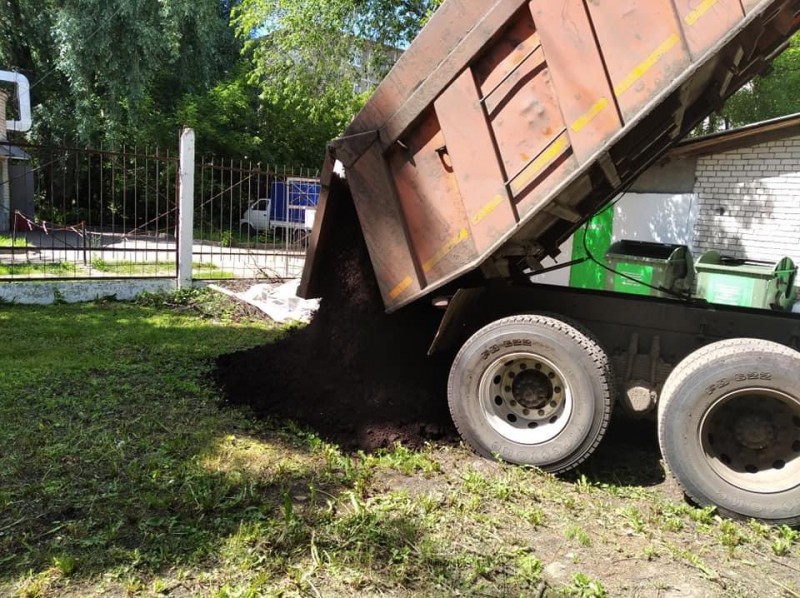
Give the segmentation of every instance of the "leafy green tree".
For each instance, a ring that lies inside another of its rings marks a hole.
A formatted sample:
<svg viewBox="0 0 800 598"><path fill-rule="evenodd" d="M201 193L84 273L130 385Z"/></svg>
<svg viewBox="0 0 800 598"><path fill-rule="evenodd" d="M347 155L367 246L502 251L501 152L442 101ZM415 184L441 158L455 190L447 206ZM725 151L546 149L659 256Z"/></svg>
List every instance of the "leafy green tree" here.
<svg viewBox="0 0 800 598"><path fill-rule="evenodd" d="M371 92L371 84L380 80L392 65L399 51L408 44L442 0L407 0L400 2L384 0L244 0L234 12L234 22L239 36L246 41L245 53L252 58L251 81L259 87L264 110L271 120L268 124L276 155L316 165L321 162L325 142L341 132Z"/></svg>
<svg viewBox="0 0 800 598"><path fill-rule="evenodd" d="M0 63L6 68L18 68L32 79L35 122L39 138L80 142L116 141L141 138L146 124L174 112L182 95L207 89L236 62L240 45L233 36L228 23L233 2L217 0L72 0L2 0L8 9L0 14L2 29L13 33L0 39ZM149 127L151 132L161 127Z"/></svg>
<svg viewBox="0 0 800 598"><path fill-rule="evenodd" d="M249 72L241 65L232 76L220 82L207 92L200 94L188 94L181 99L177 110L176 121L194 129L197 136L198 149L204 154L229 158L252 160L256 162L264 160L263 149L264 140L263 136L262 109L258 89L249 82Z"/></svg>
<svg viewBox="0 0 800 598"><path fill-rule="evenodd" d="M174 122L194 128L197 135L198 150L205 155L244 160L267 165L282 165L318 168L321 162L325 145L338 131L338 124L331 125L330 115L343 111L351 112L357 108L347 103L353 100L349 97L340 98L331 93L325 96L330 105L317 104L318 112L310 114L304 109L304 103L293 103L279 96L263 94L261 88L252 78L247 65L240 65L232 76L222 81L205 93L186 95L181 99Z"/></svg>
<svg viewBox="0 0 800 598"><path fill-rule="evenodd" d="M31 91L34 107L47 100L51 114L62 114L67 111L64 93L66 86L66 80L58 75L52 67L57 57L57 50L51 37L54 14L51 9L54 4L51 0L40 2L33 2L29 0L0 0L0 60L0 68L7 70L17 70L25 74L34 85ZM41 109L34 113L35 120L41 120Z"/></svg>

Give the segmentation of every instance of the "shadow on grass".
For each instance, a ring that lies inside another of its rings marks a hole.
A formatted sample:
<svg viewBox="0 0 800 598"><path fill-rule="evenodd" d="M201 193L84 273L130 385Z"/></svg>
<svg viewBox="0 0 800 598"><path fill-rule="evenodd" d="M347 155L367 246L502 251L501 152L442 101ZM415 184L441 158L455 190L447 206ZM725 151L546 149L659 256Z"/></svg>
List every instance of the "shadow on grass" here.
<svg viewBox="0 0 800 598"><path fill-rule="evenodd" d="M0 320L5 349L0 358L0 585L13 582L29 571L41 571L54 566L73 579L89 578L113 569L117 575L136 576L196 562L227 551L226 544L240 542L242 529L256 525L266 531L264 537L284 536L295 515L312 503L309 496L334 496L353 483L332 456L326 458L309 445L310 437L267 423L257 424L239 411L218 409L219 395L208 378L209 363L218 353L266 342L276 335L262 326L224 324L180 310L165 314L156 309L114 304L41 308L4 306Z"/></svg>
<svg viewBox="0 0 800 598"><path fill-rule="evenodd" d="M564 479L573 481L583 475L597 483L617 486L650 487L662 484L666 478L658 442L655 422L644 420L633 420L622 415L615 414L604 438L592 456L576 470L567 474Z"/></svg>

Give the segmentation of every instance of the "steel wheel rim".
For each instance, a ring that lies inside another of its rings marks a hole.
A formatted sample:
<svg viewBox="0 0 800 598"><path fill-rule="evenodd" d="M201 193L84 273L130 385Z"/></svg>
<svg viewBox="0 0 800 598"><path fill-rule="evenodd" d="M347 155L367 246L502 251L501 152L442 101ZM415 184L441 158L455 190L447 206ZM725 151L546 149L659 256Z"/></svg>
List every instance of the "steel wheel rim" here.
<svg viewBox="0 0 800 598"><path fill-rule="evenodd" d="M510 441L524 445L534 445L550 441L561 433L566 427L573 410L573 391L566 378L556 365L541 356L530 353L516 353L497 359L485 370L480 382L479 392L481 409L484 417L494 431Z"/></svg>
<svg viewBox="0 0 800 598"><path fill-rule="evenodd" d="M710 467L724 481L743 490L761 494L773 494L787 491L800 486L800 399L777 390L762 388L749 388L732 392L716 401L706 412L698 428L700 442Z"/></svg>

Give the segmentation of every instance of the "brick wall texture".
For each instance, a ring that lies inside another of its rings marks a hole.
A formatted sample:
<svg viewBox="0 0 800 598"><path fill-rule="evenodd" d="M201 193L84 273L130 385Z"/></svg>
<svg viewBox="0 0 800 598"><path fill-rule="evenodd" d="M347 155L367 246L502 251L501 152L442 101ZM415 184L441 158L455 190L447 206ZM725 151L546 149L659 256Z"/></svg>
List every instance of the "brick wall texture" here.
<svg viewBox="0 0 800 598"><path fill-rule="evenodd" d="M698 203L697 219L694 231L693 247L696 257L706 250L715 249L734 257L774 261L788 255L800 263L800 136L700 158L698 162L695 191Z"/></svg>

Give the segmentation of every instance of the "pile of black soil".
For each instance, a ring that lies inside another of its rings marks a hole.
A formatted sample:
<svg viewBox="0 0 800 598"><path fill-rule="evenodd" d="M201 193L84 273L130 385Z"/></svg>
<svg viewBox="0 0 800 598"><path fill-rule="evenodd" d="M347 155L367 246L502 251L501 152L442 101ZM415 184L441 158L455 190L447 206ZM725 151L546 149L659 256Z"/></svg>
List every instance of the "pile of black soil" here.
<svg viewBox="0 0 800 598"><path fill-rule="evenodd" d="M311 323L277 343L220 357L217 362L217 377L230 403L250 405L257 414L291 419L312 429L325 439L349 449L371 450L391 446L398 442L415 448L429 440L455 437L446 404L446 381L448 362L447 358L428 358L426 352L443 313L427 305L411 305L390 316L385 313L349 192L344 182L334 181L326 211L326 232L330 234L321 263L323 297L319 311Z"/></svg>

